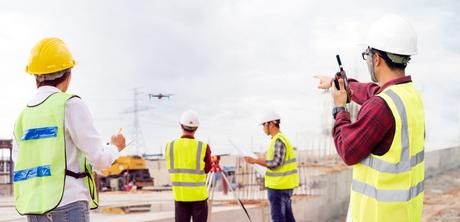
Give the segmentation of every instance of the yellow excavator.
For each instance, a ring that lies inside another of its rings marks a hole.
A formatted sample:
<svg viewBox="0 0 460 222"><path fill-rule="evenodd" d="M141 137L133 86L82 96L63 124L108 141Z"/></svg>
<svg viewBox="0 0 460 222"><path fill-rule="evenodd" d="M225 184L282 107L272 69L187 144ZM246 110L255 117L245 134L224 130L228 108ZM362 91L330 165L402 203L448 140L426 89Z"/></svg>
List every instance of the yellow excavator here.
<svg viewBox="0 0 460 222"><path fill-rule="evenodd" d="M127 190L126 187L130 187L135 186L139 190L147 186L153 186L154 184L153 178L150 175L146 162L143 158L139 156L134 155L132 156L122 156L115 160L111 167L102 170L99 176L98 174L99 188L100 191L104 191L111 190L109 191L120 190Z"/></svg>

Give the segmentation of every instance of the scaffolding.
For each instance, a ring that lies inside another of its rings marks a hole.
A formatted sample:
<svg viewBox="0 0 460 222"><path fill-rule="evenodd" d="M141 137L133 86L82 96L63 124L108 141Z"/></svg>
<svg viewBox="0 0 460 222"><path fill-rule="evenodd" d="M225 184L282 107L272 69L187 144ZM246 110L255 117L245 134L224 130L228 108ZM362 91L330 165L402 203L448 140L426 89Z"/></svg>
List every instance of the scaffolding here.
<svg viewBox="0 0 460 222"><path fill-rule="evenodd" d="M12 150L12 140L0 140L0 196L7 196L11 195L12 191L13 181L12 175L13 177L13 171Z"/></svg>
<svg viewBox="0 0 460 222"><path fill-rule="evenodd" d="M332 143L327 138L323 138L323 143L319 143L320 147L318 149L302 150L297 150L296 152L297 166L298 164L299 186L294 191L294 195L313 196L324 195L327 191L328 182L324 176L324 175L337 173L346 169L347 167L336 154L333 154L331 149ZM259 174L251 164L247 164L241 156L236 159L235 175L238 195L242 200L262 200L267 199L264 182L264 176ZM329 150L325 147L329 146Z"/></svg>

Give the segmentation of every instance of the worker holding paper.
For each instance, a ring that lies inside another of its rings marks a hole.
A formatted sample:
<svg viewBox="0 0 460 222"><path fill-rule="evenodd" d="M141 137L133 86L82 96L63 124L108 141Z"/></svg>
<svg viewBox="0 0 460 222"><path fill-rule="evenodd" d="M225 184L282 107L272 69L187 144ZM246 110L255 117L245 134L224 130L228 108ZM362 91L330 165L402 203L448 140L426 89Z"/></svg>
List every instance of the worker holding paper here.
<svg viewBox="0 0 460 222"><path fill-rule="evenodd" d="M274 222L286 221L287 222L295 222L291 206L291 197L293 193L293 189L299 185L299 180L296 159L294 149L288 139L280 132L280 115L274 112L268 112L262 119L260 123L263 127L263 130L266 135L271 136L271 141L265 157L259 158L255 158L248 156L244 157L246 162L252 164L257 164L267 168L265 175L265 185L267 188L272 220Z"/></svg>

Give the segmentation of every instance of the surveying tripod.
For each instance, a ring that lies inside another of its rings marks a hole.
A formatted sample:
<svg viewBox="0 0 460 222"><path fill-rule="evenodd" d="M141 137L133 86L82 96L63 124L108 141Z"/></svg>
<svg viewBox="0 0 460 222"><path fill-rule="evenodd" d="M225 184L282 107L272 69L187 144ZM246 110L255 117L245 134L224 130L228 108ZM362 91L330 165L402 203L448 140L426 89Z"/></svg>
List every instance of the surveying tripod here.
<svg viewBox="0 0 460 222"><path fill-rule="evenodd" d="M216 174L220 174L223 180L223 183L226 183L230 190L233 194L234 198L238 203L246 215L249 222L253 222L252 221L248 212L241 200L238 197L236 193L233 189L226 176L224 171L222 169L219 164L220 160L220 156L212 156L212 167L209 173L208 174L206 182L207 188L209 194L208 205L208 221L211 221L212 206L216 184Z"/></svg>

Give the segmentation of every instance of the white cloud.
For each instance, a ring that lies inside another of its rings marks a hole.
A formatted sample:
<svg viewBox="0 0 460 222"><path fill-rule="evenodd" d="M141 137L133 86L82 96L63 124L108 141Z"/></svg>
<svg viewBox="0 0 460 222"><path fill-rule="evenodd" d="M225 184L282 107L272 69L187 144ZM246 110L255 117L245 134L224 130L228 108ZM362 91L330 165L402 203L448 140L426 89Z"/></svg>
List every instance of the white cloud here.
<svg viewBox="0 0 460 222"><path fill-rule="evenodd" d="M420 53L412 61L408 70L425 96L427 120L428 142L440 144L446 141L458 141L458 123L452 120L457 118L458 104L448 109L448 104L457 104L459 93L457 73L459 61L460 47L458 43L460 18L455 17L459 2L451 1L436 3L423 1L373 3L363 1L352 4L345 1L330 2L288 1L240 1L82 1L69 3L64 1L16 2L0 2L0 62L0 74L7 83L0 88L2 114L0 118L0 137L10 137L13 122L18 113L34 92L34 81L23 72L30 49L43 36L60 36L66 41L79 63L75 70L70 91L80 95L88 104L103 135L107 137L122 125L130 134L131 115L121 113L132 105L133 88L138 86L143 93L169 92L176 94L169 100L148 100L145 93L141 104L154 108L142 114L142 131L150 152L160 152L165 142L178 136L177 120L184 109L192 108L201 113L203 125L199 132L200 137L211 142L216 152L228 152L230 148L227 138L237 139L242 146L260 148L268 142L257 125L258 117L263 110L274 107L283 115L283 130L301 147L307 145L306 138L321 132L322 120L330 111L323 108L331 99L316 89L316 81L311 75L333 73L338 69L334 57L339 52L350 76L366 81L370 80L365 65L360 56L362 49L357 43L362 42L372 21L386 13L402 14L412 22L418 33Z"/></svg>

